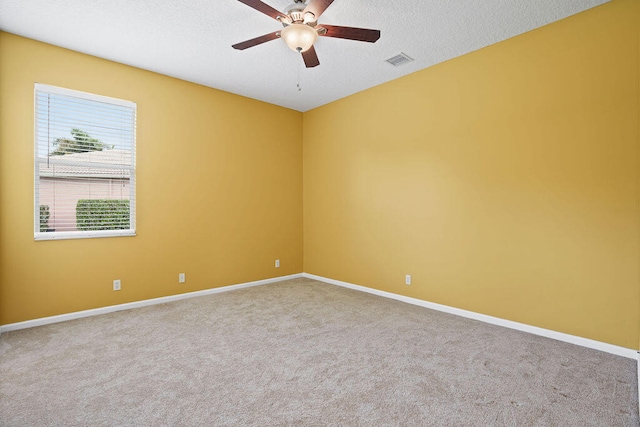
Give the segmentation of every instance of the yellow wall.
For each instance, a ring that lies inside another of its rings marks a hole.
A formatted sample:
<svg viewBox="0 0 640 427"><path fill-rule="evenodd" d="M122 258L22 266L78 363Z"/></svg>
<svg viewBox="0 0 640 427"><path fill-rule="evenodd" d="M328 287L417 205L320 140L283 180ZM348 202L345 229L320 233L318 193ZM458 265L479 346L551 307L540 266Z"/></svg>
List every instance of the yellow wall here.
<svg viewBox="0 0 640 427"><path fill-rule="evenodd" d="M604 5L534 31L313 110L304 114L304 271L310 273L632 348L638 348L639 322L639 101L639 1L616 0ZM404 285L405 273L413 276L412 286Z"/></svg>
<svg viewBox="0 0 640 427"><path fill-rule="evenodd" d="M302 272L302 122L301 113L47 45L5 33L0 33L0 325L63 313ZM34 242L33 236L33 101L34 81L133 101L137 103L137 237ZM112 291L112 279L122 279L122 291ZM286 123L290 132L282 134L273 123ZM177 284L177 274L186 272L187 283ZM281 259L281 268L274 269L274 259Z"/></svg>
<svg viewBox="0 0 640 427"><path fill-rule="evenodd" d="M640 313L639 39L640 1L615 0L597 8L303 114L0 32L0 324L301 272L311 273L632 348L638 348ZM138 102L138 237L33 242L33 83L51 84ZM275 122L286 123L294 130L286 135L273 131ZM110 281L123 279L123 290L113 293ZM177 273L187 272L187 284L177 285ZM413 285L404 286L404 274L413 275ZM272 266L276 257L283 261L280 270Z"/></svg>

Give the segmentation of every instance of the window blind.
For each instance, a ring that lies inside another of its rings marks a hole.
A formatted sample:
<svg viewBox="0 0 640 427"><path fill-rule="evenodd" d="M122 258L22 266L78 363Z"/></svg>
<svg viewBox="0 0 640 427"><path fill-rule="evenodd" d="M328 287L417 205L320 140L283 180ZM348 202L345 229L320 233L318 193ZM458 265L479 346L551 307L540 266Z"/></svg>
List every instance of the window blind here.
<svg viewBox="0 0 640 427"><path fill-rule="evenodd" d="M34 164L35 182L34 236L36 240L41 240L135 235L135 145L136 103L47 85L35 84L35 160Z"/></svg>

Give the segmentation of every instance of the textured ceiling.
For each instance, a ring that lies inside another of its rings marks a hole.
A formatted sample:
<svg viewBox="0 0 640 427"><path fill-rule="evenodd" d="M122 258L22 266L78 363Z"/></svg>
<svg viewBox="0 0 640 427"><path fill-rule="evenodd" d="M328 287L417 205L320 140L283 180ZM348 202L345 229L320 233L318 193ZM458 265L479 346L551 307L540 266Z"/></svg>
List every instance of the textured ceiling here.
<svg viewBox="0 0 640 427"><path fill-rule="evenodd" d="M374 44L324 37L319 38L315 46L321 66L306 70L299 55L289 50L282 40L276 40L242 51L231 49L232 44L281 29L278 22L235 0L0 0L0 30L81 52L297 110L305 111L531 30L607 2L602 0L336 0L319 19L319 23L377 29L381 30L381 39ZM384 61L402 51L416 60L396 68ZM282 12L292 0L264 0L268 4ZM297 90L298 79L302 90Z"/></svg>

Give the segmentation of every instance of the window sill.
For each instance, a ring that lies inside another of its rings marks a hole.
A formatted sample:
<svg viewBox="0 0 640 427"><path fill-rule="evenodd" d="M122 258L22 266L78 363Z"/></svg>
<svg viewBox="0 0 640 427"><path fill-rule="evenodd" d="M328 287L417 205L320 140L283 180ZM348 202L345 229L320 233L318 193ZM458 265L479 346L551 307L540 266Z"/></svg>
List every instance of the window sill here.
<svg viewBox="0 0 640 427"><path fill-rule="evenodd" d="M81 239L90 238L119 237L129 237L136 236L135 230L104 230L100 231L78 231L56 232L39 232L35 233L34 238L36 241L55 240Z"/></svg>

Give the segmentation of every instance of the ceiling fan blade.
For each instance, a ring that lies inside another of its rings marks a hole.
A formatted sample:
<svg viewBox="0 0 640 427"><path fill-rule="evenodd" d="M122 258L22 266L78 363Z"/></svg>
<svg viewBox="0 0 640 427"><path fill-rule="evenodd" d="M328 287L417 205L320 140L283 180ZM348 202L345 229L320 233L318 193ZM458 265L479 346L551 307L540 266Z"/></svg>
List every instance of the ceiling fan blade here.
<svg viewBox="0 0 640 427"><path fill-rule="evenodd" d="M259 0L237 0L242 3L277 20L279 16L282 17L286 16L285 14L275 9Z"/></svg>
<svg viewBox="0 0 640 427"><path fill-rule="evenodd" d="M331 5L334 0L311 0L307 6L304 11L304 13L311 12L315 15L316 21L324 11Z"/></svg>
<svg viewBox="0 0 640 427"><path fill-rule="evenodd" d="M329 25L321 24L323 25L318 26L327 29L326 33L319 32L319 35L327 37L331 37L347 39L375 43L380 37L380 30L366 29L360 28Z"/></svg>
<svg viewBox="0 0 640 427"><path fill-rule="evenodd" d="M232 45L233 48L239 50L243 50L272 40L276 39L280 37L280 30L275 32L271 33L248 40Z"/></svg>
<svg viewBox="0 0 640 427"><path fill-rule="evenodd" d="M315 67L319 65L320 64L314 46L312 46L306 51L301 53L306 67L309 68Z"/></svg>

